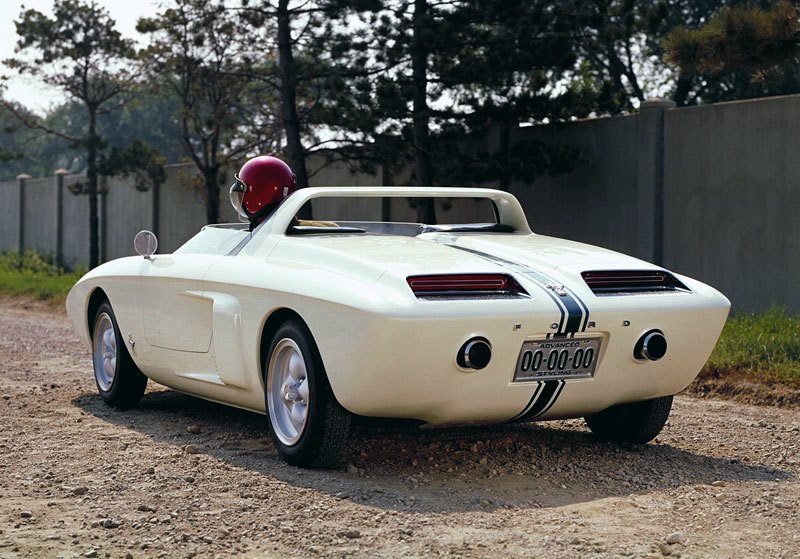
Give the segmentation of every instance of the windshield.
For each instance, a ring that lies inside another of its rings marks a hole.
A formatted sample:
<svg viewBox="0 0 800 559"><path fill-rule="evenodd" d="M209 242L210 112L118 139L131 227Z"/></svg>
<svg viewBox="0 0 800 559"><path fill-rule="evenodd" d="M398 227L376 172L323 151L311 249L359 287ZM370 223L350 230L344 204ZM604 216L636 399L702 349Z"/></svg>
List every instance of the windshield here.
<svg viewBox="0 0 800 559"><path fill-rule="evenodd" d="M367 197L319 197L305 204L298 214L301 218L324 222L370 222L393 223L414 223L424 225L493 225L497 223L497 214L493 200L486 198L441 197L435 198Z"/></svg>

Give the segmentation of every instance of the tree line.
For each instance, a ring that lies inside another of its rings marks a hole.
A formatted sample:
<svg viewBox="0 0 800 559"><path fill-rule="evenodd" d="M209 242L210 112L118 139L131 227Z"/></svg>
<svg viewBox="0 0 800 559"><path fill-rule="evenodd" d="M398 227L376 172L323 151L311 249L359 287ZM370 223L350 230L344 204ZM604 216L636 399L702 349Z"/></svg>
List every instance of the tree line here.
<svg viewBox="0 0 800 559"><path fill-rule="evenodd" d="M282 156L296 172L300 188L313 182L307 159L317 153L327 162L344 161L354 169L383 172L387 185L411 165L411 183L419 185L531 182L543 174L569 171L580 157L574 148L542 141L510 142L511 133L517 126L631 112L648 96L671 97L679 106L800 92L798 8L789 1L679 0L566 0L556 3L537 0L174 0L156 14L137 21L146 43L138 47L116 30L116 23L100 5L82 0L54 0L52 16L24 8L15 21L18 40L15 57L3 62L13 72L38 78L45 86L62 92L66 101L46 115L37 115L20 104L2 99L0 154L3 179L21 172L50 175L56 166L86 172L90 209L90 265L98 264L97 212L98 176L135 173L143 182L163 180L165 162L191 161L196 166L210 224L218 221L223 176L248 156L267 153ZM415 203L420 222L435 222L434 207L424 199ZM489 132L499 139L490 152L485 139Z"/></svg>

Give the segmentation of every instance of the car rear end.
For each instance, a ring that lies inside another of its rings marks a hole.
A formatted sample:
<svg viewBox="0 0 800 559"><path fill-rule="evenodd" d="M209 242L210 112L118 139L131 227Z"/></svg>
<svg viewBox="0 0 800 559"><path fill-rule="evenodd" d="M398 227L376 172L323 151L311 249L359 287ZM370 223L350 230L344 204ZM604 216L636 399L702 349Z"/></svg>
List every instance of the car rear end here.
<svg viewBox="0 0 800 559"><path fill-rule="evenodd" d="M509 269L478 274L386 274L377 282L401 304L387 304L378 309L347 312L347 326L319 343L336 397L344 407L355 413L370 416L414 418L437 424L576 417L591 414L616 404L639 401L677 393L694 379L713 349L731 305L721 293L699 282L667 274L683 287L672 289L605 290L584 279L575 267L549 271L547 281ZM484 345L490 347L488 360Z"/></svg>

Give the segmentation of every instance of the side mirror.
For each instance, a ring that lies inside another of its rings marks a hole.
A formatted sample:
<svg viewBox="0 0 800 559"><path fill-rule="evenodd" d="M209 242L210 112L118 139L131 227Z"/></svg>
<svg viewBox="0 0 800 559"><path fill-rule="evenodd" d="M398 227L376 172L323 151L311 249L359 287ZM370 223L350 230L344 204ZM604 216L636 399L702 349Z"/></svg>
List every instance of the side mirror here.
<svg viewBox="0 0 800 559"><path fill-rule="evenodd" d="M138 254L143 256L146 259L150 259L152 255L156 252L158 245L158 241L155 234L148 230L142 230L135 235L133 243L135 249Z"/></svg>

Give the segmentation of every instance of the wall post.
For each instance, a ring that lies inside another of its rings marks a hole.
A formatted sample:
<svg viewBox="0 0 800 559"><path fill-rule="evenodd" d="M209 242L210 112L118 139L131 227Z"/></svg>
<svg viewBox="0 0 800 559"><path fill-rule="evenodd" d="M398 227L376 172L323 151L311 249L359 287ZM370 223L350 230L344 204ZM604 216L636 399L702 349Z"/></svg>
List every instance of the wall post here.
<svg viewBox="0 0 800 559"><path fill-rule="evenodd" d="M107 207L108 179L106 176L101 176L98 181L99 213L99 262L101 264L107 261L107 243L108 237L107 232L108 222Z"/></svg>
<svg viewBox="0 0 800 559"><path fill-rule="evenodd" d="M69 172L63 168L59 168L54 172L55 180L57 202L56 207L56 247L55 254L57 266L63 266L63 261L64 213L64 178Z"/></svg>
<svg viewBox="0 0 800 559"><path fill-rule="evenodd" d="M637 184L638 196L637 205L639 245L639 256L658 265L663 265L664 209L664 152L665 112L676 106L675 102L661 98L651 98L642 102L639 109L637 129L637 141L639 148L637 175Z"/></svg>
<svg viewBox="0 0 800 559"><path fill-rule="evenodd" d="M381 163L381 186L393 186L393 179L390 167L387 163ZM391 221L391 207L392 199L388 197L383 197L381 200L381 221Z"/></svg>
<svg viewBox="0 0 800 559"><path fill-rule="evenodd" d="M160 207L160 201L161 183L158 181L153 181L152 190L152 227L151 231L158 237L160 232L160 216L161 212Z"/></svg>
<svg viewBox="0 0 800 559"><path fill-rule="evenodd" d="M19 219L18 242L18 251L20 256L22 256L25 250L25 190L26 180L33 178L29 175L24 173L17 176L19 192Z"/></svg>

